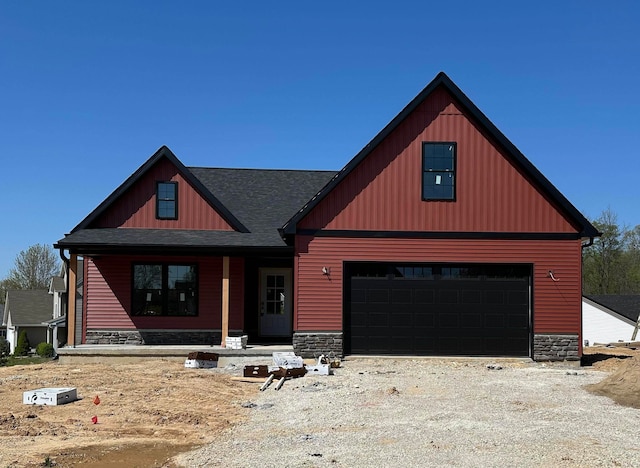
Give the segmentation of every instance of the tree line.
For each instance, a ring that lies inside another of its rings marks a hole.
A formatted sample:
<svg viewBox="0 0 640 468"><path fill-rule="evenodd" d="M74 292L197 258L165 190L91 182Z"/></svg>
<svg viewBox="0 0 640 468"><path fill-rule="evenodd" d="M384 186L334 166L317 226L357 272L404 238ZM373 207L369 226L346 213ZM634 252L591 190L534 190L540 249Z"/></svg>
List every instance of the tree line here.
<svg viewBox="0 0 640 468"><path fill-rule="evenodd" d="M583 249L583 294L587 295L606 294L640 294L640 225L630 228L619 225L616 213L608 208L596 219L591 222L602 233L601 237L595 239L593 245Z"/></svg>

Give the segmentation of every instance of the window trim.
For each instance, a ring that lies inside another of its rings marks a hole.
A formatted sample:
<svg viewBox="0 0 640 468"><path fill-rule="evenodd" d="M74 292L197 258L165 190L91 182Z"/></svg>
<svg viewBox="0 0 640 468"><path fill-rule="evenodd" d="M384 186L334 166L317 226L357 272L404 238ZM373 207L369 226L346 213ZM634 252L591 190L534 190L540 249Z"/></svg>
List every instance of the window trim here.
<svg viewBox="0 0 640 468"><path fill-rule="evenodd" d="M438 201L455 202L457 198L457 177L458 173L457 166L457 143L452 141L423 141L422 145L421 162L422 166L421 177L421 197L422 201ZM453 192L451 197L444 198L432 197L425 197L425 183L424 179L425 173L434 172L448 172L450 171L430 171L426 169L425 159L426 147L429 145L449 145L453 147L453 169L449 172L453 175Z"/></svg>
<svg viewBox="0 0 640 468"><path fill-rule="evenodd" d="M178 220L178 181L156 181L156 219L163 220ZM175 205L174 212L173 216L160 216L160 204L164 201L173 201ZM160 198L159 194L160 184L174 185L174 199L164 198Z"/></svg>
<svg viewBox="0 0 640 468"><path fill-rule="evenodd" d="M176 317L185 318L194 318L199 316L200 306L200 297L199 293L200 285L200 280L199 267L198 263L180 262L152 262L136 261L131 263L131 310L129 315L132 317L167 317L172 318ZM185 315L177 314L168 314L169 306L169 286L168 288L169 276L168 271L170 266L182 266L193 267L195 274L195 301L196 309L194 314ZM161 292L162 300L161 304L162 312L159 314L137 314L135 308L136 303L135 292L137 290L135 286L135 266L161 266Z"/></svg>

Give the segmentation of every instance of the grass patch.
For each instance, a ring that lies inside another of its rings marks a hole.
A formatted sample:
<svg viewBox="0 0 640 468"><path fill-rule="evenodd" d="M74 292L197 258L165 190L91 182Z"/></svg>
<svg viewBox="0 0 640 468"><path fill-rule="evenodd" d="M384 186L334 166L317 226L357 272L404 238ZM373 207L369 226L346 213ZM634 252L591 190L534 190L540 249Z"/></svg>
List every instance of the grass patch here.
<svg viewBox="0 0 640 468"><path fill-rule="evenodd" d="M11 355L6 358L6 362L1 365L6 366L25 365L40 364L49 362L53 359L49 358L45 358L38 356L15 356Z"/></svg>

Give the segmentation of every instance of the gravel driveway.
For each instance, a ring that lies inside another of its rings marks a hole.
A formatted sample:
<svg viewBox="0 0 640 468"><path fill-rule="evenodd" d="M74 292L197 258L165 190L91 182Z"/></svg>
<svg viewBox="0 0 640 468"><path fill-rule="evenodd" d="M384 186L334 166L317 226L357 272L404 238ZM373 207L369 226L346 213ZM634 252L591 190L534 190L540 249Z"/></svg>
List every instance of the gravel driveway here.
<svg viewBox="0 0 640 468"><path fill-rule="evenodd" d="M270 388L244 404L249 415L247 421L224 434L218 443L178 457L178 463L190 467L366 467L453 466L476 467L533 466L537 467L640 466L640 410L620 406L605 397L594 396L583 389L583 385L600 381L607 373L566 365L550 365L514 361L350 358L331 376L308 376L286 382L280 392ZM502 369L488 369L495 362Z"/></svg>

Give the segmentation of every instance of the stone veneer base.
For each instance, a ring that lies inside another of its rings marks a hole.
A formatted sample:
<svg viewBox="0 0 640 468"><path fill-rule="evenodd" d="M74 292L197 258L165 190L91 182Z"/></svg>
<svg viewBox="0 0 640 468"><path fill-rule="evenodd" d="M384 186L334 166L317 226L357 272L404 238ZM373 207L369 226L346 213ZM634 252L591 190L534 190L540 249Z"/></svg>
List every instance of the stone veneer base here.
<svg viewBox="0 0 640 468"><path fill-rule="evenodd" d="M293 337L293 347L296 355L306 358L315 358L322 354L338 357L343 357L343 332L294 332Z"/></svg>
<svg viewBox="0 0 640 468"><path fill-rule="evenodd" d="M534 337L534 346L533 359L536 361L571 361L580 359L579 352L579 348L578 335L566 334L536 334Z"/></svg>
<svg viewBox="0 0 640 468"><path fill-rule="evenodd" d="M219 345L221 340L221 332L213 330L209 331L192 331L170 330L164 331L160 330L146 331L133 330L129 331L120 330L116 331L103 330L99 331L92 331L90 330L86 332L85 344L127 345Z"/></svg>

